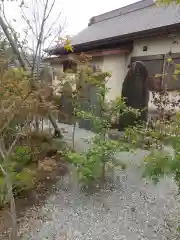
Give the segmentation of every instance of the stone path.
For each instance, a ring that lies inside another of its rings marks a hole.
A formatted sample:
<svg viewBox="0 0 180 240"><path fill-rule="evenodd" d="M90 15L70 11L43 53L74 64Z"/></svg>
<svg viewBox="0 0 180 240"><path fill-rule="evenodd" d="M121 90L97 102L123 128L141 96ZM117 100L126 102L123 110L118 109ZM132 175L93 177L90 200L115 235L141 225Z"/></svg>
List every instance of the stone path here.
<svg viewBox="0 0 180 240"><path fill-rule="evenodd" d="M88 195L80 191L75 181L72 181L72 178L68 176L60 180L54 188L54 194L49 198L41 209L33 208L28 211L21 229L23 235L22 240L46 240L44 239L53 240L117 240L163 240L176 239L174 231L170 229L169 224L174 224L174 216L176 216L178 211L178 205L175 196L177 192L177 188L171 179L164 179L156 186L141 180L141 171L138 166L143 157L147 152L140 150L135 154L125 152L117 154L117 158L129 162L129 167L123 172L118 169L115 173L114 184L110 185L106 189L92 195ZM77 151L85 151L88 145L86 140L95 134L81 129L76 129L75 142ZM67 142L71 144L72 126L60 125L68 131L64 133Z"/></svg>

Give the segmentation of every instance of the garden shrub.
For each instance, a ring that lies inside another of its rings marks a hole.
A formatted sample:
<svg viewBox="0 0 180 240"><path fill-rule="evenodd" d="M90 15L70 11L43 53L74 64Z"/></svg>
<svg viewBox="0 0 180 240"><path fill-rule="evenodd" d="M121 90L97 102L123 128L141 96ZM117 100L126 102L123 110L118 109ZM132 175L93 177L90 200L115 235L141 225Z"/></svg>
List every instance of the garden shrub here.
<svg viewBox="0 0 180 240"><path fill-rule="evenodd" d="M143 176L152 179L154 183L158 183L160 179L167 175L169 175L173 172L171 171L172 165L172 157L170 153L164 150L159 150L155 149L152 151L145 157L144 162L144 169Z"/></svg>
<svg viewBox="0 0 180 240"><path fill-rule="evenodd" d="M16 146L12 154L11 155L7 165L5 166L2 160L0 160L3 167L8 170L13 186L13 192L15 196L19 194L24 191L32 189L34 186L35 180L35 176L36 172L32 170L31 169L30 167L32 163L33 156L31 150L28 146ZM6 203L10 202L9 201L7 193L7 189L5 177L1 171L0 172L0 207L3 207Z"/></svg>
<svg viewBox="0 0 180 240"><path fill-rule="evenodd" d="M122 131L127 127L132 126L135 124L138 118L136 114L137 113L129 112L124 112L126 113L121 112L123 113L119 119L119 130Z"/></svg>
<svg viewBox="0 0 180 240"><path fill-rule="evenodd" d="M129 149L127 143L120 141L110 140L107 136L112 126L112 123L123 108L123 114L130 112L137 116L138 111L127 107L121 97L117 97L114 101L106 101L105 96L109 90L106 88L106 84L107 78L110 77L110 73L105 73L100 71L96 73L90 71L84 67L82 76L79 76L80 80L85 84L86 83L96 88L96 94L99 104L99 114L96 114L95 107L93 104L89 103L89 111L83 111L81 105L82 100L84 104L84 99L78 98L79 90L77 88L77 97L75 97L76 101L75 114L76 118L78 121L82 119L90 121L92 125L91 131L92 130L96 132L96 136L90 140L91 145L87 151L82 153L78 153L73 151L68 151L67 156L71 163L74 164L77 170L78 176L81 186L88 188L98 183L103 183L106 179L106 172L107 166L111 165L113 168L117 167L125 168L125 164L121 161L115 158L115 153L119 151L123 151Z"/></svg>
<svg viewBox="0 0 180 240"><path fill-rule="evenodd" d="M17 146L14 151L10 160L11 161L15 162L19 164L23 167L24 166L26 166L32 162L32 154L31 149L27 146Z"/></svg>
<svg viewBox="0 0 180 240"><path fill-rule="evenodd" d="M36 181L35 177L36 173L36 171L29 169L31 168L26 168L28 169L25 169L19 173L15 173L14 179L13 184L14 182L14 191L15 195L20 194L20 193L25 191L28 190L33 189L34 185Z"/></svg>
<svg viewBox="0 0 180 240"><path fill-rule="evenodd" d="M15 166L8 168L12 170L10 173L11 179L11 180L13 183L13 192L16 197L18 195L25 191L30 190L33 188L36 181L35 174L36 176L36 171L33 170L29 168L25 168L18 172L15 171ZM7 203L9 202L6 183L5 178L1 173L0 180L0 207L2 207Z"/></svg>

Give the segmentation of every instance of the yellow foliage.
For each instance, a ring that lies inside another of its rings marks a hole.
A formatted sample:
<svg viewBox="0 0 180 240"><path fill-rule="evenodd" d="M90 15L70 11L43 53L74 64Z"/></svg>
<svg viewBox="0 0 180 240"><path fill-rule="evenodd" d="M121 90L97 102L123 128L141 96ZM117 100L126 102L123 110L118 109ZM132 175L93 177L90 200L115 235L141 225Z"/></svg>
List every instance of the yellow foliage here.
<svg viewBox="0 0 180 240"><path fill-rule="evenodd" d="M71 43L71 41L68 36L64 38L60 37L58 38L57 42L63 43L64 45L64 49L68 52L73 52L73 47Z"/></svg>
<svg viewBox="0 0 180 240"><path fill-rule="evenodd" d="M173 62L172 61L172 58L168 58L167 61L169 63Z"/></svg>

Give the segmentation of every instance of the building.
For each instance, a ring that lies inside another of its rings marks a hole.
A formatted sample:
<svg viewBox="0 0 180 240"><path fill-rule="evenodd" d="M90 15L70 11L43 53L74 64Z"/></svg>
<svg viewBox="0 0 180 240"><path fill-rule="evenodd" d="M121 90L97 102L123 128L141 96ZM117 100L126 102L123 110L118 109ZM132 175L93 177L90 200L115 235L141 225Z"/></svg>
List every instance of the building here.
<svg viewBox="0 0 180 240"><path fill-rule="evenodd" d="M152 0L143 0L127 6L99 15L91 18L87 27L75 36L72 40L72 44L74 48L73 54L67 54L62 46L55 48L50 51L50 55L55 55L56 57L51 60L55 67L62 68L66 66L68 59L72 59L75 54L82 52L89 53L92 57L92 62L99 66L104 71L112 72L112 77L108 80L108 85L111 89L107 96L107 100L112 100L121 94L122 85L130 64L135 61L143 61L148 70L149 76L153 76L155 74L162 74L164 64L170 51L171 56L176 63L180 63L180 5L173 4L169 6L155 6L154 1ZM175 90L180 88L180 77L176 82L172 78L172 69L169 70L167 78L169 94L173 96ZM150 96L149 107L153 108L151 102L153 87L150 91ZM58 64L56 61L58 58Z"/></svg>

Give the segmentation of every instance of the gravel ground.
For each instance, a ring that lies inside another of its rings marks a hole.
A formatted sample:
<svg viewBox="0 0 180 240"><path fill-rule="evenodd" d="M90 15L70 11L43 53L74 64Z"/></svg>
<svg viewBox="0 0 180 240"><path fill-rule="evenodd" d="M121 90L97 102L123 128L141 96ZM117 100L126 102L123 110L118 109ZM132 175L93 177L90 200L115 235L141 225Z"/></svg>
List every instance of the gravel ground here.
<svg viewBox="0 0 180 240"><path fill-rule="evenodd" d="M54 194L49 198L41 209L33 208L28 211L21 229L22 236L22 240L32 239L33 240L91 240L156 240L177 239L171 225L173 225L178 211L177 199L175 200L177 192L176 186L171 179L163 179L156 187L150 182L142 181L141 176L141 171L138 166L141 159L147 152L140 150L135 154L125 152L117 154L117 158L130 162L129 167L124 171L116 170L114 177L114 182L109 182L105 189L90 195L81 192L71 175L67 176L60 180L54 188ZM88 146L86 139L93 136L93 133L80 129L76 129L76 149L80 151L86 150ZM71 143L72 126L60 125L68 131L64 133L68 143Z"/></svg>

